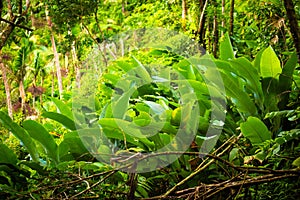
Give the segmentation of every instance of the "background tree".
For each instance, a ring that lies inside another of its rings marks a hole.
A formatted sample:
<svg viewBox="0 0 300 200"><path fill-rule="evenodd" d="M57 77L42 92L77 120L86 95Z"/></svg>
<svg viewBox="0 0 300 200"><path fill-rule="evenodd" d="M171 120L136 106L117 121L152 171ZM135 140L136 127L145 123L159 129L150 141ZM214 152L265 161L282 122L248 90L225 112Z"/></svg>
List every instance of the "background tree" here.
<svg viewBox="0 0 300 200"><path fill-rule="evenodd" d="M3 0L0 0L0 25L1 29L0 36L0 51L6 43L9 37L16 27L30 31L34 31L32 29L26 26L27 22L26 20L26 16L28 13L30 6L31 1L29 0L24 1L22 0L15 2L14 0L13 3L9 0L7 0L5 4Z"/></svg>
<svg viewBox="0 0 300 200"><path fill-rule="evenodd" d="M3 57L2 53L2 49L5 45L16 27L19 28L29 31L33 31L33 29L29 28L27 25L26 16L28 13L30 6L31 1L30 0L22 1L22 0L15 2L14 0L13 2L9 0L5 1L4 0L0 0L0 55L0 63L7 97L7 104L9 116L12 117L12 109L11 96L9 90L9 84L7 80L5 66L2 62L1 56L2 57Z"/></svg>
<svg viewBox="0 0 300 200"><path fill-rule="evenodd" d="M291 0L284 0L284 5L286 10L287 18L289 19L290 29L291 32L293 37L294 42L298 57L298 61L300 64L300 33L299 24L298 26L299 19L296 14L293 1Z"/></svg>
<svg viewBox="0 0 300 200"><path fill-rule="evenodd" d="M12 72L13 72L17 82L18 82L20 95L21 99L21 108L22 112L26 112L25 108L26 98L26 92L24 86L24 81L26 74L27 76L27 71L29 66L31 54L32 54L35 47L33 42L28 39L30 38L22 38L21 41L21 45L19 50L18 50L16 59L14 61L12 68Z"/></svg>
<svg viewBox="0 0 300 200"><path fill-rule="evenodd" d="M8 110L8 113L11 118L13 118L12 99L11 101L11 97L10 86L7 76L7 66L3 63L1 55L1 52L0 55L0 68L2 72L2 77L5 88L6 97L6 101Z"/></svg>

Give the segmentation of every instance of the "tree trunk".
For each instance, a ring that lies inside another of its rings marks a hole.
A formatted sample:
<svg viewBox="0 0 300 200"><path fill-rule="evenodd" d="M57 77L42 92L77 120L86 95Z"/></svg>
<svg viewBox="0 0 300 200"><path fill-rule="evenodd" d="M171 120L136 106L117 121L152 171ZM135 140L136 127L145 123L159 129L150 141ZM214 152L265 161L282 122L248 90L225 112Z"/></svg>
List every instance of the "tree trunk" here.
<svg viewBox="0 0 300 200"><path fill-rule="evenodd" d="M298 57L298 63L300 63L300 31L299 29L297 17L295 12L294 5L292 0L284 0L284 4L286 11L290 26L290 31L292 34L294 42Z"/></svg>
<svg viewBox="0 0 300 200"><path fill-rule="evenodd" d="M230 9L230 18L229 25L230 23L229 31L229 35L231 36L233 35L234 21L234 7L235 1L233 0L231 0Z"/></svg>
<svg viewBox="0 0 300 200"><path fill-rule="evenodd" d="M205 2L203 5L203 1L200 1L200 6L201 12L199 22L198 29L196 33L196 35L199 35L200 44L201 42L203 46L204 44L203 38L204 32L204 28L205 16L205 12L208 2L208 0L205 0Z"/></svg>
<svg viewBox="0 0 300 200"><path fill-rule="evenodd" d="M68 91L70 87L69 87L72 83L71 77L70 79L69 77L70 73L69 72L69 59L68 55L69 57L69 52L67 52L66 54L65 52L64 59L64 72L65 70L64 75L64 77L67 77L68 83L66 89Z"/></svg>
<svg viewBox="0 0 300 200"><path fill-rule="evenodd" d="M125 4L126 4L125 0L122 0L122 13L125 14Z"/></svg>
<svg viewBox="0 0 300 200"><path fill-rule="evenodd" d="M40 104L42 108L43 102L43 94L41 94L39 98L40 98ZM44 83L44 78L45 77L41 76L41 87L43 87Z"/></svg>
<svg viewBox="0 0 300 200"><path fill-rule="evenodd" d="M223 30L225 27L225 16L224 18L225 14L225 0L222 0L222 20L221 25ZM221 31L221 36L225 35L224 34L224 30Z"/></svg>
<svg viewBox="0 0 300 200"><path fill-rule="evenodd" d="M6 69L3 63L2 64L1 56L0 54L0 65L2 72L2 78L4 83L6 96L6 99L8 111L8 115L13 119L13 112L11 99L10 90L10 86L8 82L8 80L6 74Z"/></svg>
<svg viewBox="0 0 300 200"><path fill-rule="evenodd" d="M218 30L218 23L217 10L217 6L215 2L214 5L214 18L213 29L214 37L213 50L213 54L215 58L217 58L218 44L219 37Z"/></svg>
<svg viewBox="0 0 300 200"><path fill-rule="evenodd" d="M74 40L71 47L71 51L73 63L75 70L74 68L75 73L75 77L76 77L75 83L77 88L80 88L80 70L78 64L77 54L76 53L75 42Z"/></svg>
<svg viewBox="0 0 300 200"><path fill-rule="evenodd" d="M21 109L24 115L25 114L26 114L25 104L26 102L26 95L24 87L24 82L22 78L19 82L19 91L21 99Z"/></svg>
<svg viewBox="0 0 300 200"><path fill-rule="evenodd" d="M59 59L59 56L57 51L56 46L54 35L52 29L52 23L50 17L49 18L47 7L46 8L46 17L48 24L49 27L51 32L51 40L52 46L54 57L55 64L56 68L56 72L58 83L59 95L60 99L62 99L63 87L62 81L61 70Z"/></svg>
<svg viewBox="0 0 300 200"><path fill-rule="evenodd" d="M51 41L53 49L54 56L56 69L56 73L58 81L59 93L60 99L62 99L63 88L61 72L61 69L59 61L59 57L58 53L56 49L56 46L53 31L51 34Z"/></svg>
<svg viewBox="0 0 300 200"><path fill-rule="evenodd" d="M186 31L186 19L187 11L187 7L186 2L187 4L186 0L182 0L182 25L183 31Z"/></svg>
<svg viewBox="0 0 300 200"><path fill-rule="evenodd" d="M54 93L55 89L54 90L55 80L55 72L53 69L52 73L52 77L51 90L51 97L54 97Z"/></svg>
<svg viewBox="0 0 300 200"><path fill-rule="evenodd" d="M205 37L207 41L207 51L210 52L211 52L211 51L212 47L211 49L212 38L210 33L211 31L211 29L210 22L211 24L210 19L208 16L207 20L206 24L207 24L206 36Z"/></svg>

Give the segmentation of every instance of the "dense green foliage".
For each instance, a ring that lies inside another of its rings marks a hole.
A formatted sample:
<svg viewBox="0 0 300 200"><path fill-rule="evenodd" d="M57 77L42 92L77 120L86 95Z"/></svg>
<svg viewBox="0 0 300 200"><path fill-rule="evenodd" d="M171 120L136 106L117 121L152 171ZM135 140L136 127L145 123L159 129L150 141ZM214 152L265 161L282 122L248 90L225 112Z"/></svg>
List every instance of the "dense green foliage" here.
<svg viewBox="0 0 300 200"><path fill-rule="evenodd" d="M206 9L203 1L186 0L146 1L60 1L48 0L43 2L31 1L30 12L24 14L23 22L14 21L17 25L0 52L1 75L4 85L0 86L1 107L0 116L0 198L7 199L73 199L80 198L113 199L297 199L299 195L300 142L299 63L281 1L235 1L233 32L230 32L230 1L225 1L223 14L221 1L207 1ZM0 18L9 19L9 11L18 13L18 1L11 1L12 8L1 2ZM7 113L9 107L4 106L6 91L10 92L14 110L11 118ZM55 58L58 54L63 90L60 99L59 76ZM203 10L205 21L202 32L198 30ZM300 16L300 9L295 0L295 12ZM33 32L21 26L34 27ZM1 20L0 27L6 30ZM56 40L56 48L51 48Z"/></svg>

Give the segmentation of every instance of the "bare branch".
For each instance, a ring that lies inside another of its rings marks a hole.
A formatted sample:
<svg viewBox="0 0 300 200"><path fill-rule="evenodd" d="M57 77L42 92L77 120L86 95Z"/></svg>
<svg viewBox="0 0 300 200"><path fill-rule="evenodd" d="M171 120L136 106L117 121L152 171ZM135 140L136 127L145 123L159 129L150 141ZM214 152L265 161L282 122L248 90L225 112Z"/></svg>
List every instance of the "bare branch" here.
<svg viewBox="0 0 300 200"><path fill-rule="evenodd" d="M18 24L16 24L8 20L4 19L0 17L0 21L6 22L7 23L13 26L24 29L30 31L34 31L34 30L28 27Z"/></svg>

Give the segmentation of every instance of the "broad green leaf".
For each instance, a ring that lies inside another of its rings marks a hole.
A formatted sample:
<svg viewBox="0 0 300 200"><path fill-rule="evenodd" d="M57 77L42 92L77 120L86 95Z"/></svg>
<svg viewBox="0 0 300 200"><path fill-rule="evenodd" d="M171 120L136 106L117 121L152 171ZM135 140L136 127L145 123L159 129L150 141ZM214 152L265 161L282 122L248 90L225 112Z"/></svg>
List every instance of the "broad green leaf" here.
<svg viewBox="0 0 300 200"><path fill-rule="evenodd" d="M108 79L105 81L107 82L107 80L110 81L113 85L114 86L115 86L120 78L118 75L114 74L105 74L104 73L103 78Z"/></svg>
<svg viewBox="0 0 300 200"><path fill-rule="evenodd" d="M259 51L255 57L254 61L252 62L254 67L260 72L261 58L264 51L264 49L263 49Z"/></svg>
<svg viewBox="0 0 300 200"><path fill-rule="evenodd" d="M159 138L160 136L162 143L163 141L164 146L168 145L171 141L172 139L170 135L166 133L162 133L164 134L159 134Z"/></svg>
<svg viewBox="0 0 300 200"><path fill-rule="evenodd" d="M192 80L196 80L196 76L192 65L190 63L187 68L188 75L188 79Z"/></svg>
<svg viewBox="0 0 300 200"><path fill-rule="evenodd" d="M31 137L41 143L44 148L45 148L46 152L46 153L54 162L58 163L57 145L54 140L53 138L44 127L40 124L36 122L31 120L28 120L22 123L23 126L27 131Z"/></svg>
<svg viewBox="0 0 300 200"><path fill-rule="evenodd" d="M182 60L174 65L173 68L174 70L175 68L176 72L180 74L180 76L186 78L184 79L189 79L189 67L193 68L192 67L192 66L190 62L188 60L184 59L185 60ZM196 74L193 71L194 75ZM191 73L190 76L192 75ZM193 78L192 80L194 80Z"/></svg>
<svg viewBox="0 0 300 200"><path fill-rule="evenodd" d="M88 153L88 151L82 142L81 138L79 136L77 131L72 131L74 132L70 132L64 135L64 139L63 140L59 145L59 153L60 159L65 156L66 156L66 153L69 152L76 158L77 156L79 157L83 155ZM66 160L65 158L64 160Z"/></svg>
<svg viewBox="0 0 300 200"><path fill-rule="evenodd" d="M272 139L271 138L271 134L270 132L264 123L259 119L255 117L249 117L246 122L241 123L240 127L241 129L242 134L247 138L249 139L252 145L259 145L263 143L264 141Z"/></svg>
<svg viewBox="0 0 300 200"><path fill-rule="evenodd" d="M61 114L64 115L72 120L73 120L73 114L71 110L65 103L60 100L55 98L51 98L52 101L54 102L58 109Z"/></svg>
<svg viewBox="0 0 300 200"><path fill-rule="evenodd" d="M16 165L18 161L17 158L16 154L10 149L5 145L4 144L0 144L0 153L1 151L0 162L2 164L9 164Z"/></svg>
<svg viewBox="0 0 300 200"><path fill-rule="evenodd" d="M144 81L147 83L151 83L152 80L149 74L145 68L139 60L138 60L133 56L132 55L133 60L139 65L135 68L134 69L139 77Z"/></svg>
<svg viewBox="0 0 300 200"><path fill-rule="evenodd" d="M283 110L288 102L289 97L289 93L286 93L286 91L290 90L291 87L293 82L293 74L298 61L297 55L296 52L294 52L284 66L282 70L282 72L279 77L279 84L280 90L278 93L280 92L281 94L281 100L279 103L279 107Z"/></svg>
<svg viewBox="0 0 300 200"><path fill-rule="evenodd" d="M76 159L70 154L69 153L70 147L66 141L62 141L58 146L58 154L60 162L60 163L64 161L70 161Z"/></svg>
<svg viewBox="0 0 300 200"><path fill-rule="evenodd" d="M220 58L223 60L228 60L236 58L234 56L234 54L233 49L231 44L230 39L228 32L223 36L222 40L221 38L220 47Z"/></svg>
<svg viewBox="0 0 300 200"><path fill-rule="evenodd" d="M42 115L42 116L56 121L60 123L67 128L71 130L76 130L78 128L79 130L80 126L78 125L76 125L74 121L62 114L53 112L44 112Z"/></svg>
<svg viewBox="0 0 300 200"><path fill-rule="evenodd" d="M126 111L127 111L129 104L129 102L130 98L135 91L136 89L133 85L129 90L123 93L117 100L113 100L112 106L113 116L115 118L124 119Z"/></svg>
<svg viewBox="0 0 300 200"><path fill-rule="evenodd" d="M195 91L195 93L198 93L204 95L209 95L209 92L207 87L208 87L206 83L204 82L202 82L194 80L189 80L188 82Z"/></svg>
<svg viewBox="0 0 300 200"><path fill-rule="evenodd" d="M151 115L150 117L149 113L142 111L140 111L138 116L134 117L133 121L136 125L141 126L141 127L146 126L150 124L152 120Z"/></svg>
<svg viewBox="0 0 300 200"><path fill-rule="evenodd" d="M38 152L36 148L34 143L28 133L16 123L12 121L10 117L5 113L2 111L0 111L0 122L10 131L21 141L28 151L34 161L37 162L39 161L38 156Z"/></svg>
<svg viewBox="0 0 300 200"><path fill-rule="evenodd" d="M117 64L120 68L126 72L127 72L133 69L134 67L127 62L129 61L125 61L119 60L115 62L117 63Z"/></svg>
<svg viewBox="0 0 300 200"><path fill-rule="evenodd" d="M293 161L292 165L297 166L295 167L300 167L300 157L299 157Z"/></svg>
<svg viewBox="0 0 300 200"><path fill-rule="evenodd" d="M160 115L165 112L165 108L159 104L155 102L149 101L143 101L145 104L149 106L151 110L149 111L152 112L156 115Z"/></svg>
<svg viewBox="0 0 300 200"><path fill-rule="evenodd" d="M282 71L280 62L276 54L271 46L268 47L268 48L263 51L260 62L260 73L263 78L271 77L274 78L278 79L279 77L279 73L280 75Z"/></svg>
<svg viewBox="0 0 300 200"><path fill-rule="evenodd" d="M257 113L257 109L255 105L247 93L243 91L237 83L235 79L230 75L220 72L222 76L226 92L226 94L230 97L232 101L240 112L244 112L254 115Z"/></svg>
<svg viewBox="0 0 300 200"><path fill-rule="evenodd" d="M116 139L124 141L126 140L127 143L131 143L131 144L139 146L139 142L138 141L134 139L130 136L121 132L121 130L108 127L103 128L104 130L104 132L107 138L114 139Z"/></svg>
<svg viewBox="0 0 300 200"><path fill-rule="evenodd" d="M267 112L277 111L278 109L278 103L280 99L280 95L278 95L279 91L279 87L278 85L279 83L277 79L269 77L270 78L264 78L261 80L262 84L262 88L264 93L264 103L265 107L264 111Z"/></svg>
<svg viewBox="0 0 300 200"><path fill-rule="evenodd" d="M246 79L246 86L248 86L250 90L251 89L255 96L255 100L257 100L262 107L263 102L263 98L264 98L262 90L262 86L261 86L259 74L257 69L252 65L250 61L249 61L245 58L238 58L236 59L230 62L230 63L235 70L236 70L240 77L244 77L242 78Z"/></svg>
<svg viewBox="0 0 300 200"><path fill-rule="evenodd" d="M294 52L284 66L282 70L282 73L279 78L279 86L281 87L281 91L288 90L290 88L293 81L293 76L294 70L296 66L298 61L296 52Z"/></svg>
<svg viewBox="0 0 300 200"><path fill-rule="evenodd" d="M138 126L137 126L130 122L121 119L111 118L103 118L99 120L99 124L101 125L104 130L105 134L108 138L113 138L117 139L124 140L133 144L138 144L138 140L145 144L148 148L152 149L155 145L147 139L142 133ZM107 129L110 131L105 131L105 129ZM118 130L120 131L115 131Z"/></svg>
<svg viewBox="0 0 300 200"><path fill-rule="evenodd" d="M103 161L108 162L110 161L110 157L112 154L113 153L111 148L109 146L101 144L98 148L97 151L98 155L99 154L97 158L100 156L100 159L105 160Z"/></svg>
<svg viewBox="0 0 300 200"><path fill-rule="evenodd" d="M99 120L99 124L102 126L111 127L116 129L120 129L122 131L126 134L130 135L133 137L143 138L145 137L141 132L137 125L136 125L132 122L127 121L125 120L114 118L103 118Z"/></svg>

